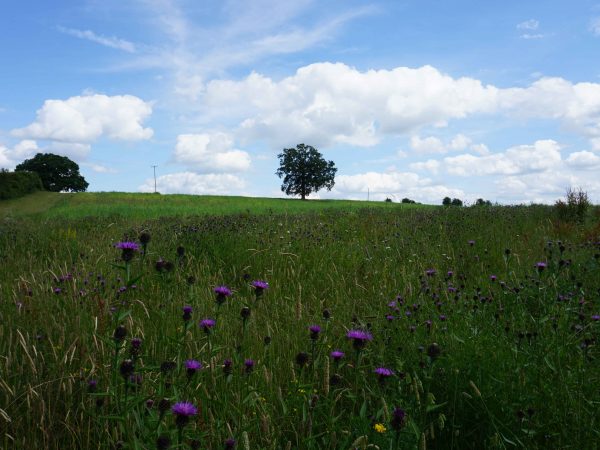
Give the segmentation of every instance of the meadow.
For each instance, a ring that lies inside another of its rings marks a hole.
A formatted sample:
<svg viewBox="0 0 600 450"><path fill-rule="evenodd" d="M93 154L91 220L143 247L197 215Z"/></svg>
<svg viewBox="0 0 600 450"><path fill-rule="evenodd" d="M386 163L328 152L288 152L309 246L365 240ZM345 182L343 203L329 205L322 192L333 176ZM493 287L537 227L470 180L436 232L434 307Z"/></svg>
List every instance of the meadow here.
<svg viewBox="0 0 600 450"><path fill-rule="evenodd" d="M249 449L597 449L600 441L600 213L592 209L584 223L559 221L552 206L433 207L379 203L113 194L41 194L14 203L0 202L0 448L19 449L155 449ZM126 201L136 204L127 212Z"/></svg>

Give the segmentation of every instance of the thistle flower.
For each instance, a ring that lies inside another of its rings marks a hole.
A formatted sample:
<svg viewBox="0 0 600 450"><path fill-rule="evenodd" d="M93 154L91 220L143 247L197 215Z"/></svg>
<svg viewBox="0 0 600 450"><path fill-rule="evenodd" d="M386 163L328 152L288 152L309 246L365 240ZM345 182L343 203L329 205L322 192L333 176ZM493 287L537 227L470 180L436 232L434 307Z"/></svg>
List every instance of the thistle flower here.
<svg viewBox="0 0 600 450"><path fill-rule="evenodd" d="M136 354L139 353L140 348L141 350L142 340L139 338L133 338L131 341L131 352Z"/></svg>
<svg viewBox="0 0 600 450"><path fill-rule="evenodd" d="M202 363L196 360L188 360L184 363L188 377L189 378L191 378L198 371L203 367Z"/></svg>
<svg viewBox="0 0 600 450"><path fill-rule="evenodd" d="M96 392L97 386L97 380L93 379L89 379L87 384L88 386L88 392L92 393L95 392Z"/></svg>
<svg viewBox="0 0 600 450"><path fill-rule="evenodd" d="M122 362L119 369L121 376L126 379L132 374L134 370L134 366L133 361L129 359L126 359L122 361Z"/></svg>
<svg viewBox="0 0 600 450"><path fill-rule="evenodd" d="M123 261L128 262L134 257L135 252L139 251L139 246L136 242L125 241L124 242L120 242L114 245L116 248L122 250L122 256Z"/></svg>
<svg viewBox="0 0 600 450"><path fill-rule="evenodd" d="M251 313L251 309L248 307L243 307L240 312L240 316L241 316L244 322L246 322L250 317Z"/></svg>
<svg viewBox="0 0 600 450"><path fill-rule="evenodd" d="M345 353L340 350L335 350L330 353L331 358L337 363L338 362L345 356Z"/></svg>
<svg viewBox="0 0 600 450"><path fill-rule="evenodd" d="M182 317L185 322L187 322L191 320L191 317L193 309L191 306L187 305L183 307L183 315Z"/></svg>
<svg viewBox="0 0 600 450"><path fill-rule="evenodd" d="M176 424L179 428L183 428L189 421L191 416L196 415L198 411L196 407L192 403L188 402L178 402L173 405L171 409L172 413L176 416Z"/></svg>
<svg viewBox="0 0 600 450"><path fill-rule="evenodd" d="M119 325L115 330L113 334L113 338L115 342L120 343L124 340L127 335L127 330L123 325Z"/></svg>
<svg viewBox="0 0 600 450"><path fill-rule="evenodd" d="M435 275L437 273L435 269L427 269L429 270L425 270L427 271L425 272L427 276L431 277Z"/></svg>
<svg viewBox="0 0 600 450"><path fill-rule="evenodd" d="M251 284L251 285L255 290L255 294L256 298L260 297L263 294L264 290L268 289L269 288L269 284L265 281L261 280L254 280Z"/></svg>
<svg viewBox="0 0 600 450"><path fill-rule="evenodd" d="M218 286L213 289L213 291L216 295L216 301L218 305L220 305L225 302L226 298L231 296L232 292L228 287L223 285L224 286Z"/></svg>
<svg viewBox="0 0 600 450"><path fill-rule="evenodd" d="M383 367L379 367L374 370L374 373L378 375L379 382L383 384L386 380L388 378L393 376L394 374L393 370Z"/></svg>
<svg viewBox="0 0 600 450"><path fill-rule="evenodd" d="M151 236L149 232L145 231L141 233L139 237L140 243L144 246L145 246L150 242L151 238Z"/></svg>
<svg viewBox="0 0 600 450"><path fill-rule="evenodd" d="M234 439L230 438L224 441L225 450L232 450L235 446L236 442Z"/></svg>
<svg viewBox="0 0 600 450"><path fill-rule="evenodd" d="M250 359L247 359L244 361L245 371L248 375L249 374L253 371L255 364L254 360Z"/></svg>
<svg viewBox="0 0 600 450"><path fill-rule="evenodd" d="M199 326L207 334L209 334L211 329L215 326L216 323L214 319L207 318L200 321Z"/></svg>
<svg viewBox="0 0 600 450"><path fill-rule="evenodd" d="M540 272L547 268L547 264L544 262L537 262L534 267Z"/></svg>
<svg viewBox="0 0 600 450"><path fill-rule="evenodd" d="M232 371L232 360L230 359L225 359L223 362L222 370L225 375L230 375Z"/></svg>
<svg viewBox="0 0 600 450"><path fill-rule="evenodd" d="M318 339L319 335L321 331L321 327L317 325L311 325L310 327L309 325L310 337L313 341Z"/></svg>
<svg viewBox="0 0 600 450"><path fill-rule="evenodd" d="M394 408L392 415L392 418L390 424L395 431L398 432L402 429L405 423L406 419L406 413L403 409L399 408Z"/></svg>
<svg viewBox="0 0 600 450"><path fill-rule="evenodd" d="M372 341L373 337L370 333L360 330L351 330L346 334L347 338L352 339L355 350L360 350L365 347L367 341Z"/></svg>
<svg viewBox="0 0 600 450"><path fill-rule="evenodd" d="M308 354L304 352L301 352L296 355L295 360L299 367L302 368L307 364L309 360L309 356Z"/></svg>

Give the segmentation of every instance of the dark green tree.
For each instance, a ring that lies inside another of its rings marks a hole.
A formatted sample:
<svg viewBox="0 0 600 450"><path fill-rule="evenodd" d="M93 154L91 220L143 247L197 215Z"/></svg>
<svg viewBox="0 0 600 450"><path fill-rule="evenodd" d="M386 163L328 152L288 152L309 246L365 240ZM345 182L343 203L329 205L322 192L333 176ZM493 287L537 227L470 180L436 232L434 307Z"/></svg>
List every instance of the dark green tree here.
<svg viewBox="0 0 600 450"><path fill-rule="evenodd" d="M333 161L326 161L323 157L321 153L311 146L300 144L293 148L288 148L278 155L280 162L280 166L276 173L279 177L284 179L280 189L288 195L298 195L304 200L310 194L324 188L331 190L334 185L334 179L337 169L334 165Z"/></svg>
<svg viewBox="0 0 600 450"><path fill-rule="evenodd" d="M73 161L66 157L48 153L45 154L39 153L33 157L16 166L15 172L22 171L34 172L38 174L42 182L44 189L48 191L59 192L63 191L72 192L85 192L89 184L79 172L79 166Z"/></svg>
<svg viewBox="0 0 600 450"><path fill-rule="evenodd" d="M451 198L449 197L444 197L443 201L442 202L443 205L446 206L450 206L452 202Z"/></svg>

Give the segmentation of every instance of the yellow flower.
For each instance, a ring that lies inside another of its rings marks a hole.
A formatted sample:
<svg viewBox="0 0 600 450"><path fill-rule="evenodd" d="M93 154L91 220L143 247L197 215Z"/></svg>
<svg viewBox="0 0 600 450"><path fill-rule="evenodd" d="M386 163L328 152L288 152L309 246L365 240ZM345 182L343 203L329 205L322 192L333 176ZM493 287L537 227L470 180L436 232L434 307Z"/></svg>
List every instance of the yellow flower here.
<svg viewBox="0 0 600 450"><path fill-rule="evenodd" d="M378 433L385 433L387 430L385 426L381 423L376 423L373 428Z"/></svg>

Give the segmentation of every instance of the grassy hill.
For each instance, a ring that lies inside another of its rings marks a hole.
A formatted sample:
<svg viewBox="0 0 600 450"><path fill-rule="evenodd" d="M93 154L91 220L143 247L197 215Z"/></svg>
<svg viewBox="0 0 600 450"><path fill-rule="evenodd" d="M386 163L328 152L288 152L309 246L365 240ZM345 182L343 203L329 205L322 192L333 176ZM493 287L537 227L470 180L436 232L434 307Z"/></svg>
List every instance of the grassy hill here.
<svg viewBox="0 0 600 450"><path fill-rule="evenodd" d="M366 208L384 208L388 210L398 208L423 208L432 206L393 203L340 200L317 200L301 201L297 199L261 198L226 196L164 195L153 194L108 192L96 193L64 193L38 192L19 199L0 201L0 217L7 216L42 215L46 217L57 217L71 219L94 216L99 217L124 216L124 217L146 219L171 216L221 215L245 213L252 214L279 213L296 213L329 209L344 210L356 210Z"/></svg>

